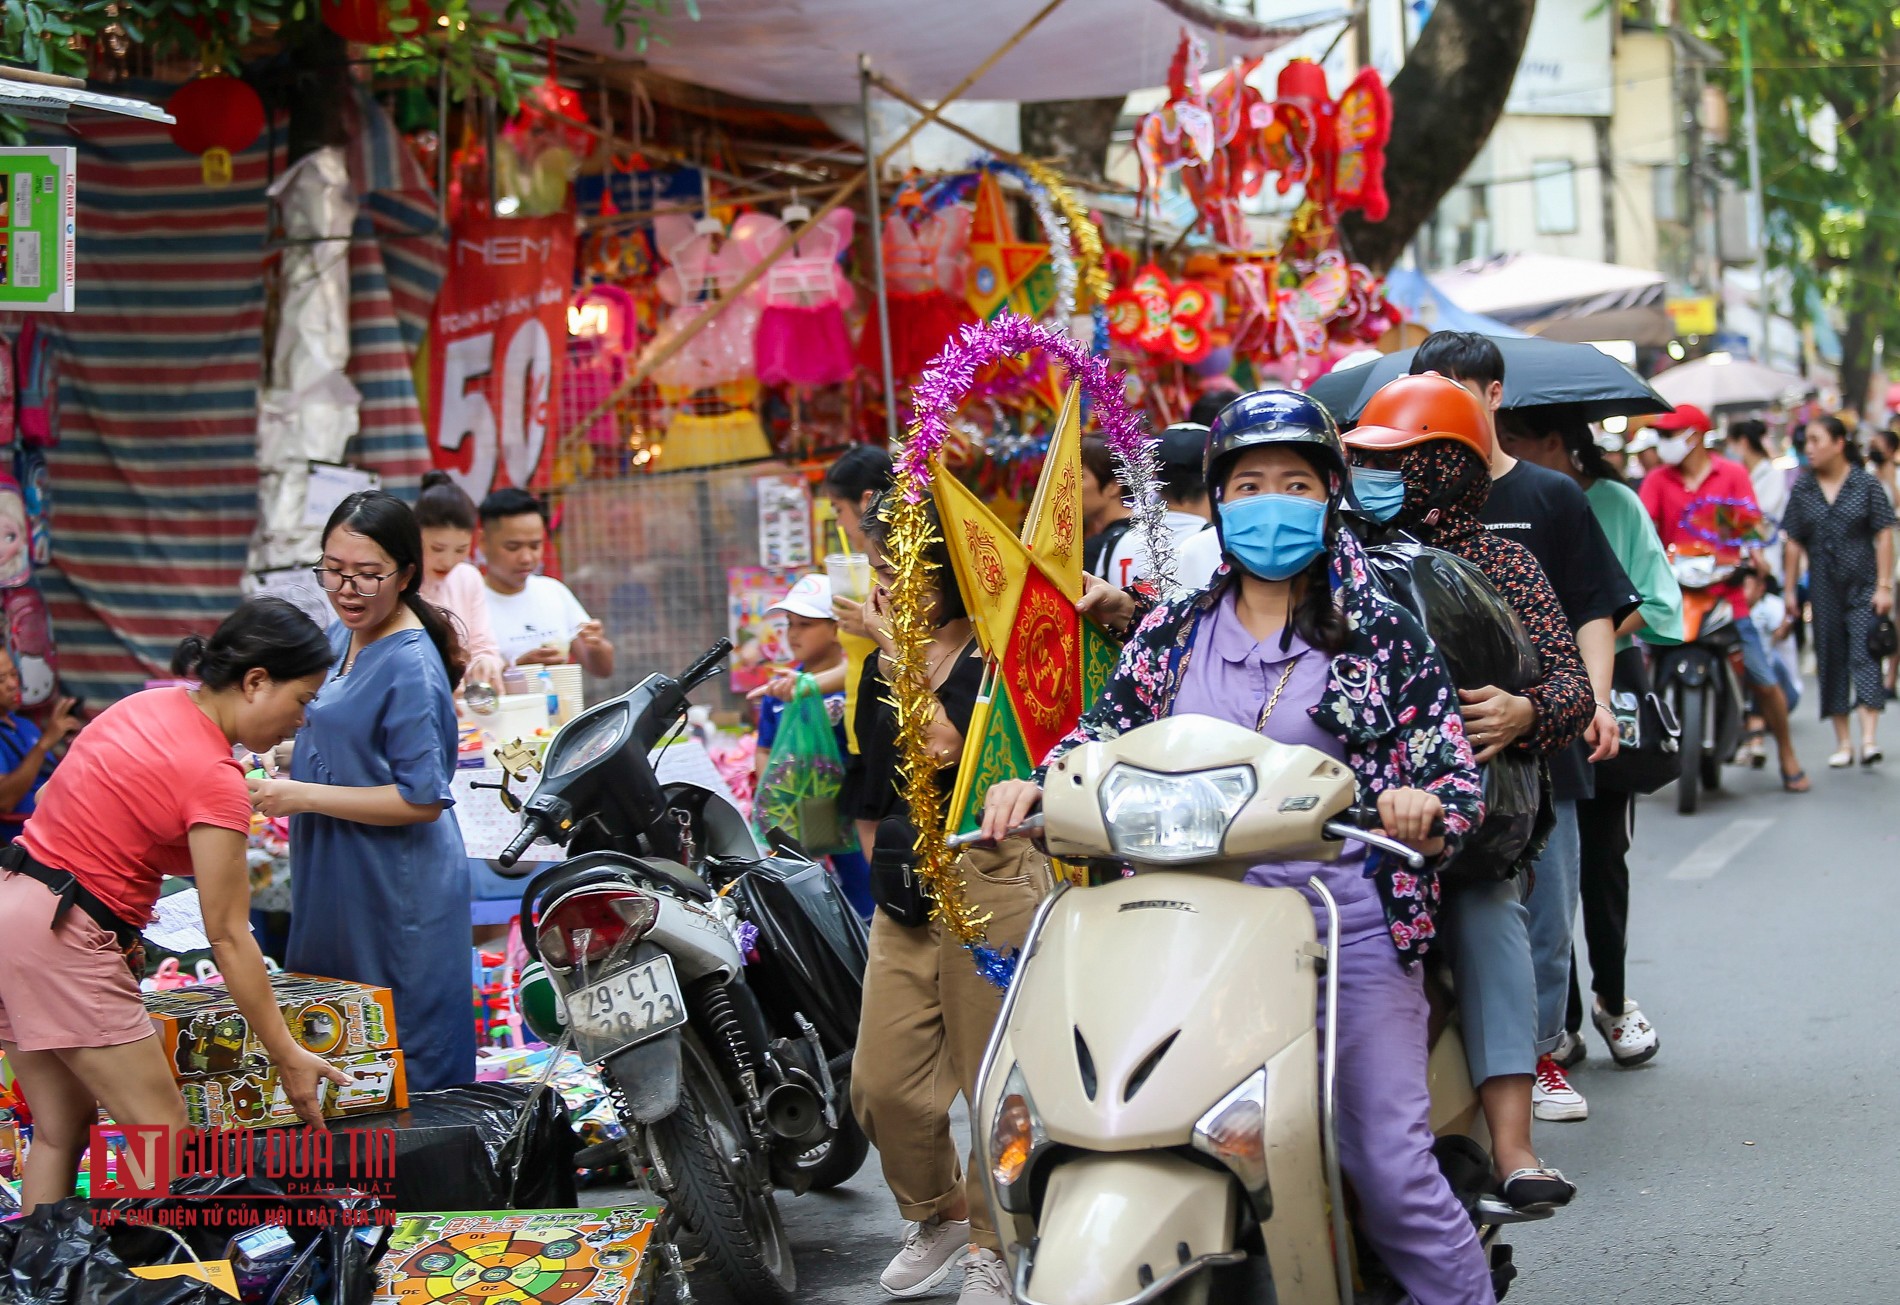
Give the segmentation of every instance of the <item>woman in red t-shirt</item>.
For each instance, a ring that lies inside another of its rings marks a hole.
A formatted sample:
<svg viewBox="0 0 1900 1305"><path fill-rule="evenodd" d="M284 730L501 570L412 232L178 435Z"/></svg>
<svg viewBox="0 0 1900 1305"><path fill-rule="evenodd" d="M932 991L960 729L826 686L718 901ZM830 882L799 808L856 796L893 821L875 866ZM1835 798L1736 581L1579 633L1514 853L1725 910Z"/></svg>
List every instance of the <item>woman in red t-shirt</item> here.
<svg viewBox="0 0 1900 1305"><path fill-rule="evenodd" d="M332 654L323 632L291 603L268 597L247 600L207 640L191 635L179 645L173 672L199 680L199 689L167 688L138 693L109 707L83 730L46 786L18 841L0 859L0 1045L33 1113L35 1132L21 1195L25 1208L69 1196L100 1104L119 1125L186 1125L184 1102L148 1018L127 955L150 918L165 874L195 876L214 957L235 1002L279 1070L287 1095L307 1122L320 1127L319 1079L347 1086L347 1077L293 1040L278 1010L260 950L249 928L250 898L246 846L252 808L234 744L265 753L297 730L327 674Z"/></svg>

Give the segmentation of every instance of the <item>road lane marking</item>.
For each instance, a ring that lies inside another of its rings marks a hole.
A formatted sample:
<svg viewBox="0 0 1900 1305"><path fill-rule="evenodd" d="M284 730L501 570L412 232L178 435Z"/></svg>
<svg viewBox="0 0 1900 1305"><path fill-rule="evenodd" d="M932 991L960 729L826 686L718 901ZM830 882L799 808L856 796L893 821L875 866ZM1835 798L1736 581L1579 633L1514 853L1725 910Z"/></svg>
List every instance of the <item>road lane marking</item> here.
<svg viewBox="0 0 1900 1305"><path fill-rule="evenodd" d="M1773 820L1762 818L1736 819L1716 833L1666 875L1670 880L1702 880L1712 878L1726 867L1728 863L1773 824Z"/></svg>

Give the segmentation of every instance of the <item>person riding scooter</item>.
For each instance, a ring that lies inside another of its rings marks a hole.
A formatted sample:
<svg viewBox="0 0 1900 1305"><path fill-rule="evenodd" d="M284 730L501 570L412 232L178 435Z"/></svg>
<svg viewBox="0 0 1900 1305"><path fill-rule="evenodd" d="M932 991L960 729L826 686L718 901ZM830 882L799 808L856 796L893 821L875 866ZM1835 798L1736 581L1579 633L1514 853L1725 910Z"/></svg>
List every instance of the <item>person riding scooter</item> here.
<svg viewBox="0 0 1900 1305"><path fill-rule="evenodd" d="M1520 695L1491 685L1461 694L1465 723L1482 760L1514 747L1547 757L1578 738L1595 713L1591 687L1563 609L1539 565L1524 546L1487 530L1477 515L1490 491L1491 428L1481 403L1462 386L1439 375L1404 376L1384 387L1367 403L1358 426L1344 437L1357 463L1374 472L1399 472L1402 491L1391 521L1424 543L1464 558L1482 571L1521 619L1541 662L1541 676ZM1537 1069L1536 990L1523 874L1508 877L1466 875L1446 886L1445 934L1458 991L1470 1071L1484 1102L1503 1197L1520 1210L1566 1205L1576 1190L1559 1171L1540 1165L1531 1141L1533 1075Z"/></svg>
<svg viewBox="0 0 1900 1305"><path fill-rule="evenodd" d="M1330 863L1261 864L1247 875L1248 883L1306 891L1318 917L1325 903L1305 885L1316 874L1339 905L1337 1077L1340 1163L1358 1195L1364 1239L1419 1305L1494 1301L1492 1278L1476 1232L1434 1158L1427 1085L1428 1017L1420 960L1437 938L1438 869L1482 818L1481 787L1449 677L1416 620L1374 589L1362 550L1338 520L1348 474L1341 440L1325 408L1300 393L1266 390L1236 399L1210 430L1205 463L1226 565L1205 592L1156 610L1135 630L1101 698L1045 762L1045 770L1073 748L1177 713L1211 715L1286 743L1307 744L1347 764L1387 833L1431 858L1420 872L1355 850ZM1020 824L1042 797L1039 779L998 784L986 796L982 834L999 839Z"/></svg>

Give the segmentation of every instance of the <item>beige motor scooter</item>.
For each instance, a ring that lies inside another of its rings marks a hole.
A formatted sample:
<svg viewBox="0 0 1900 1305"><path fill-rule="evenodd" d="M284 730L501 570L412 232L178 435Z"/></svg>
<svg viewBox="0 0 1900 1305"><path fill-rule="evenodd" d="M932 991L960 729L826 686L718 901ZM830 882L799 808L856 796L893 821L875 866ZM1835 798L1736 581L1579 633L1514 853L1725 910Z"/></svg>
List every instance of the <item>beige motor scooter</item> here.
<svg viewBox="0 0 1900 1305"><path fill-rule="evenodd" d="M1272 861L1334 861L1349 839L1423 866L1410 848L1351 823L1357 783L1348 767L1309 747L1288 746L1215 718L1179 715L1068 753L1047 773L1041 822L1050 855L1070 861L1125 863L1138 873L1056 892L1035 916L980 1073L974 1134L1018 1300L1028 1305L1199 1305L1204 1301L1276 1301L1278 1305L1351 1305L1403 1297L1376 1272L1356 1273L1333 1132L1332 1041L1337 1029L1337 977L1324 962L1338 946L1338 914L1319 879L1311 880L1332 916L1322 944L1309 901L1299 891L1243 885L1248 868ZM1518 1215L1494 1196L1481 1114L1455 1027L1439 1035L1428 1067L1440 1162L1485 1237ZM1494 1278L1509 1282L1509 1248L1493 1248ZM1323 979L1327 1018L1322 1036L1315 1017Z"/></svg>

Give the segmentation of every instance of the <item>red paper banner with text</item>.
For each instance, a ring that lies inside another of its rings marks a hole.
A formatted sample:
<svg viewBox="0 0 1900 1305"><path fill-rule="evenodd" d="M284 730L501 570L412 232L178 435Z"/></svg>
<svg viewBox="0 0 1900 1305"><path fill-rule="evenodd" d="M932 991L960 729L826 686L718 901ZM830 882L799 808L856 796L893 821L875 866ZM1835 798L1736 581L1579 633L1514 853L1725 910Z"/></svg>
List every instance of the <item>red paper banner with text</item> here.
<svg viewBox="0 0 1900 1305"><path fill-rule="evenodd" d="M449 472L476 503L498 486L544 487L549 480L555 447L552 397L557 395L567 336L566 312L574 274L574 231L571 215L526 219L472 219L455 224L448 271L434 307L427 354L426 407L433 465Z"/></svg>

